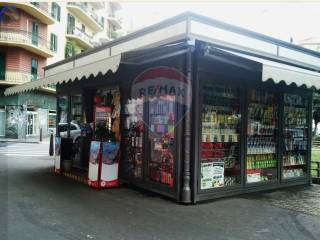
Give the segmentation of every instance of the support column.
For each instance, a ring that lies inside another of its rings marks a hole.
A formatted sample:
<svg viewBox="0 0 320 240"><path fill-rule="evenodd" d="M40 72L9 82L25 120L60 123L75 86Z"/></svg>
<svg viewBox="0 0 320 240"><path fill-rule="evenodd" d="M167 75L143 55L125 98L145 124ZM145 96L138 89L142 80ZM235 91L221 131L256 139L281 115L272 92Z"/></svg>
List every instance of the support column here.
<svg viewBox="0 0 320 240"><path fill-rule="evenodd" d="M191 153L191 122L192 88L191 90L192 82L192 60L193 46L190 46L186 58L186 75L189 85L185 94L186 98L185 100L186 108L186 112L184 120L184 134L183 132L184 140L183 165L183 178L182 197L181 201L184 203L191 203L191 189L190 185L191 179L191 173L190 169L191 161L190 163Z"/></svg>

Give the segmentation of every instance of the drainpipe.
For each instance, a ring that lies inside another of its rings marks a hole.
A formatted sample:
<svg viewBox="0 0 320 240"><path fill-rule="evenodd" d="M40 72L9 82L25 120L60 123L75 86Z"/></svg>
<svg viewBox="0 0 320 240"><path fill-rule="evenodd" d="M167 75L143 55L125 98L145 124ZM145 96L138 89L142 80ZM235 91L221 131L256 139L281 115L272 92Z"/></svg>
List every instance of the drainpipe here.
<svg viewBox="0 0 320 240"><path fill-rule="evenodd" d="M191 163L190 161L191 151L191 120L192 88L191 90L192 82L192 58L193 46L189 46L189 50L186 57L186 75L189 86L187 89L185 102L187 107L185 116L184 121L184 143L183 166L183 178L182 197L181 201L184 203L191 203L191 187L190 189L191 175L190 167Z"/></svg>

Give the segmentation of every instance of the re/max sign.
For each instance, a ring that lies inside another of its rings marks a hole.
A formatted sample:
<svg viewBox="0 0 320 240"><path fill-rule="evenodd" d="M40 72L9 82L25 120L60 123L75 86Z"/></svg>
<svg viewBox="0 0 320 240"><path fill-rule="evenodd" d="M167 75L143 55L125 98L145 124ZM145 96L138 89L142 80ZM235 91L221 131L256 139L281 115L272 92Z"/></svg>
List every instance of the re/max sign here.
<svg viewBox="0 0 320 240"><path fill-rule="evenodd" d="M166 95L177 96L184 97L185 95L185 88L182 88L177 86L159 85L154 86L150 85L152 86L148 86L140 88L139 89L139 93L140 97L143 96L147 96Z"/></svg>

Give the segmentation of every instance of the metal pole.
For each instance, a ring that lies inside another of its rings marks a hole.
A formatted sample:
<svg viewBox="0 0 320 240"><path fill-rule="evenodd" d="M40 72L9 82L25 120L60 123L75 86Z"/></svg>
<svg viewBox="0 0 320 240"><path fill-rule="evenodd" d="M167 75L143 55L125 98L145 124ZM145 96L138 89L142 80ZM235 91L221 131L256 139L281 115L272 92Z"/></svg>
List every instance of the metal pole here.
<svg viewBox="0 0 320 240"><path fill-rule="evenodd" d="M50 138L49 155L52 156L53 156L54 152L53 145L53 134L51 131Z"/></svg>
<svg viewBox="0 0 320 240"><path fill-rule="evenodd" d="M190 170L191 140L191 105L192 105L191 101L191 97L192 91L191 93L192 73L192 51L193 47L190 46L186 58L186 73L187 79L190 85L187 89L186 98L185 100L187 109L186 108L186 112L184 124L184 148L183 175L183 179L182 198L182 202L185 203L191 203L191 190L190 186L191 176Z"/></svg>
<svg viewBox="0 0 320 240"><path fill-rule="evenodd" d="M42 142L42 128L40 128L40 137L39 141Z"/></svg>

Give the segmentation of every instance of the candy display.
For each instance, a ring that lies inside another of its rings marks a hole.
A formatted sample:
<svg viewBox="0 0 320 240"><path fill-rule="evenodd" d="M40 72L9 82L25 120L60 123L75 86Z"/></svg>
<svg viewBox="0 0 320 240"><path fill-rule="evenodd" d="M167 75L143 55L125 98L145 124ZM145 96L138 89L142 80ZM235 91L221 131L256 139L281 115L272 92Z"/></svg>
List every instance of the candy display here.
<svg viewBox="0 0 320 240"><path fill-rule="evenodd" d="M240 183L240 157L239 153L240 137L240 121L241 117L240 112L239 90L223 86L214 85L208 82L204 88L202 115L202 137L201 168L201 189L207 189L234 185Z"/></svg>
<svg viewBox="0 0 320 240"><path fill-rule="evenodd" d="M276 135L277 125L278 121L276 99L275 94L264 91L259 91L255 89L251 89L249 93L248 125L247 130L247 183L269 181L277 179L277 157L276 150L277 152Z"/></svg>
<svg viewBox="0 0 320 240"><path fill-rule="evenodd" d="M306 169L307 149L308 145L307 136L307 125L308 103L307 98L299 95L293 94L284 94L284 144L283 165L283 169L282 173L284 178L300 177L306 175Z"/></svg>

